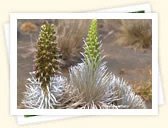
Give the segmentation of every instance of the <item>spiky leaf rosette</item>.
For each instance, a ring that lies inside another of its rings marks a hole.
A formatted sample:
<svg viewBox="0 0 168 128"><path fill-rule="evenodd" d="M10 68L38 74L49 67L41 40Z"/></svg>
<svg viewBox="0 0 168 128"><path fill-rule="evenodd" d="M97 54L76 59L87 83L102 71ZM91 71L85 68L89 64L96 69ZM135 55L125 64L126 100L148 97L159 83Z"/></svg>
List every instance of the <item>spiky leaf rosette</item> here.
<svg viewBox="0 0 168 128"><path fill-rule="evenodd" d="M84 47L84 56L83 54L85 61L85 63L89 63L93 64L91 65L93 68L97 68L96 67L100 62L101 61L100 54L100 42L98 40L97 24L97 20L95 18L93 21L92 19L89 29L88 34L86 39Z"/></svg>
<svg viewBox="0 0 168 128"><path fill-rule="evenodd" d="M46 23L41 26L41 30L39 36L38 42L37 45L37 49L35 63L36 78L41 82L41 85L44 90L47 90L47 86L48 86L50 82L50 78L54 76L54 74L58 73L59 69L60 71L59 62L59 51L57 47L56 37L54 28L54 24L50 24L46 22Z"/></svg>
<svg viewBox="0 0 168 128"><path fill-rule="evenodd" d="M49 84L46 89L47 89L47 93L45 93L43 89L40 85L41 85L41 82L38 81L35 76L35 72L30 72L31 78L27 79L26 90L26 92L24 92L24 100L23 98L22 104L25 108L30 109L54 109L56 104L60 103L59 102L59 99L62 97L64 90L66 83L67 85L67 80L66 78L62 76L58 76L56 75L50 78L50 80Z"/></svg>
<svg viewBox="0 0 168 128"><path fill-rule="evenodd" d="M76 65L78 66L71 67L70 72L70 83L66 88L64 93L61 98L60 104L57 108L67 108L88 109L142 109L146 108L145 104L141 97L135 94L132 89L130 85L123 80L108 72L108 69L105 62L102 62L96 69L94 73L92 69L89 68L92 67L87 65L89 64L83 63Z"/></svg>

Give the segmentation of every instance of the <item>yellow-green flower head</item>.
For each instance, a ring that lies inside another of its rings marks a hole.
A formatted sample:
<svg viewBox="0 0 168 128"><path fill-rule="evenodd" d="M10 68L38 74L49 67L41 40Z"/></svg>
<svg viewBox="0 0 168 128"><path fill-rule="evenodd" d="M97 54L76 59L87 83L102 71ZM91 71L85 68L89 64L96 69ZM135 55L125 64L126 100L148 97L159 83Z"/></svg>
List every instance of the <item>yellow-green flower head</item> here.
<svg viewBox="0 0 168 128"><path fill-rule="evenodd" d="M98 40L97 20L95 19L93 20L92 20L90 25L86 40L84 48L85 52L84 51L85 62L87 63L89 62L90 64L91 62L94 68L99 62L100 60L100 44Z"/></svg>

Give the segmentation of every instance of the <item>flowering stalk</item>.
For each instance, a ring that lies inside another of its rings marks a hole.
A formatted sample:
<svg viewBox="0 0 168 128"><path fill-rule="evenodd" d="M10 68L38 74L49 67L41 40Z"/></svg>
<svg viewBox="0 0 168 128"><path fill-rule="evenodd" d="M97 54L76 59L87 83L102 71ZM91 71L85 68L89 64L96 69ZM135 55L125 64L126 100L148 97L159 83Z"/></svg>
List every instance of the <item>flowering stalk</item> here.
<svg viewBox="0 0 168 128"><path fill-rule="evenodd" d="M41 26L41 29L37 45L37 49L35 63L35 70L34 72L30 72L31 77L27 79L26 88L26 92L24 92L24 98L22 102L25 108L32 109L38 108L39 109L55 109L55 105L60 102L59 101L59 100L63 93L64 88L65 84L66 86L67 80L65 77L58 75L60 68L59 65L60 63L59 58L60 56L59 51L57 47L56 37L54 27L54 25L46 22L45 24Z"/></svg>
<svg viewBox="0 0 168 128"><path fill-rule="evenodd" d="M99 41L98 40L97 24L97 20L95 18L93 21L92 19L90 26L86 40L87 41L83 41L85 42L84 49L84 55L85 63L91 63L94 69L95 69L101 60L100 53L101 46Z"/></svg>
<svg viewBox="0 0 168 128"><path fill-rule="evenodd" d="M37 45L37 49L35 63L35 70L36 75L35 75L37 79L41 82L41 86L45 92L46 90L47 92L47 87L49 84L51 76L52 77L57 73L58 73L60 69L59 62L58 60L60 55L59 56L59 51L57 47L56 37L54 28L54 24L50 24L46 22L45 24L41 26L41 30L39 36Z"/></svg>

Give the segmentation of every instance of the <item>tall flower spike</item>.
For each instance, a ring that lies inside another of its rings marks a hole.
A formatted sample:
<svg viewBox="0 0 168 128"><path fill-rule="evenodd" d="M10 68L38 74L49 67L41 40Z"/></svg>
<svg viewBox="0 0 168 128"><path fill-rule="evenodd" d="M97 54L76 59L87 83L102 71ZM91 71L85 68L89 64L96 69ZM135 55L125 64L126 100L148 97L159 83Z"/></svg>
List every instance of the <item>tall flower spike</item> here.
<svg viewBox="0 0 168 128"><path fill-rule="evenodd" d="M117 77L108 71L108 67L106 66L106 62L100 61L104 58L100 56L101 52L101 45L99 41L98 42L97 24L97 20L92 20L87 37L84 48L84 55L83 53L84 58L83 63L77 64L77 65L70 68L70 83L66 88L64 94L60 97L62 98L59 107L61 108L94 109L129 109L141 109L145 108L145 104L140 96L136 95L131 88L131 86L129 85L123 80Z"/></svg>
<svg viewBox="0 0 168 128"><path fill-rule="evenodd" d="M60 68L59 66L60 62L59 51L57 47L56 37L55 33L54 26L53 24L45 23L45 24L41 26L41 29L37 45L37 49L35 63L35 71L31 72L30 73L31 77L28 78L26 84L26 90L24 93L24 99L22 100L22 104L24 108L31 109L55 109L55 105L59 103L59 100L62 96L64 91L64 87L67 83L67 78L57 74L58 73L59 73Z"/></svg>
<svg viewBox="0 0 168 128"><path fill-rule="evenodd" d="M84 51L84 57L85 61L87 64L90 63L92 64L93 68L96 68L99 63L101 59L100 54L100 47L101 49L100 42L98 40L97 23L97 21L95 18L93 21L92 19L90 26L87 37L85 42L84 49L85 53Z"/></svg>
<svg viewBox="0 0 168 128"><path fill-rule="evenodd" d="M52 77L57 73L58 73L60 69L59 62L59 51L57 47L56 37L54 28L54 24L49 24L47 21L45 24L41 26L41 30L39 36L37 45L37 49L35 63L36 78L41 82L41 86L44 91L47 91L47 87L49 84L51 76Z"/></svg>

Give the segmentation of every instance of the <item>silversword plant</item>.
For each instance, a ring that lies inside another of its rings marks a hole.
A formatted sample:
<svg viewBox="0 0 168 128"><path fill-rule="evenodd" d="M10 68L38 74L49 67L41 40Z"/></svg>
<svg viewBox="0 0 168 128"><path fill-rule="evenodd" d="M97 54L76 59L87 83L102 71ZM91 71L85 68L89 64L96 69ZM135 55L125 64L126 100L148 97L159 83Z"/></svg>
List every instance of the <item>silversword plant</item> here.
<svg viewBox="0 0 168 128"><path fill-rule="evenodd" d="M92 20L89 30L88 35L85 41L84 50L83 57L84 55L83 63L81 63L73 67L71 67L70 72L70 82L66 87L65 91L60 101L61 101L60 108L72 108L93 109L101 109L99 108L108 109L122 109L126 108L133 109L141 109L145 108L145 104L141 97L135 94L132 90L130 85L129 85L123 80L108 72L108 69L106 65L106 62L103 61L103 57L101 55L101 44L98 40L97 25L97 20Z"/></svg>
<svg viewBox="0 0 168 128"><path fill-rule="evenodd" d="M31 109L35 108L44 109L52 109L56 108L54 107L58 102L58 98L59 100L63 91L65 84L66 86L67 80L65 77L58 75L59 71L60 71L59 60L60 55L57 46L56 37L54 27L54 25L46 22L45 24L41 26L41 29L37 45L37 49L35 61L35 70L34 72L30 72L31 77L27 79L26 88L25 96L23 101L22 102L23 106L26 108Z"/></svg>

